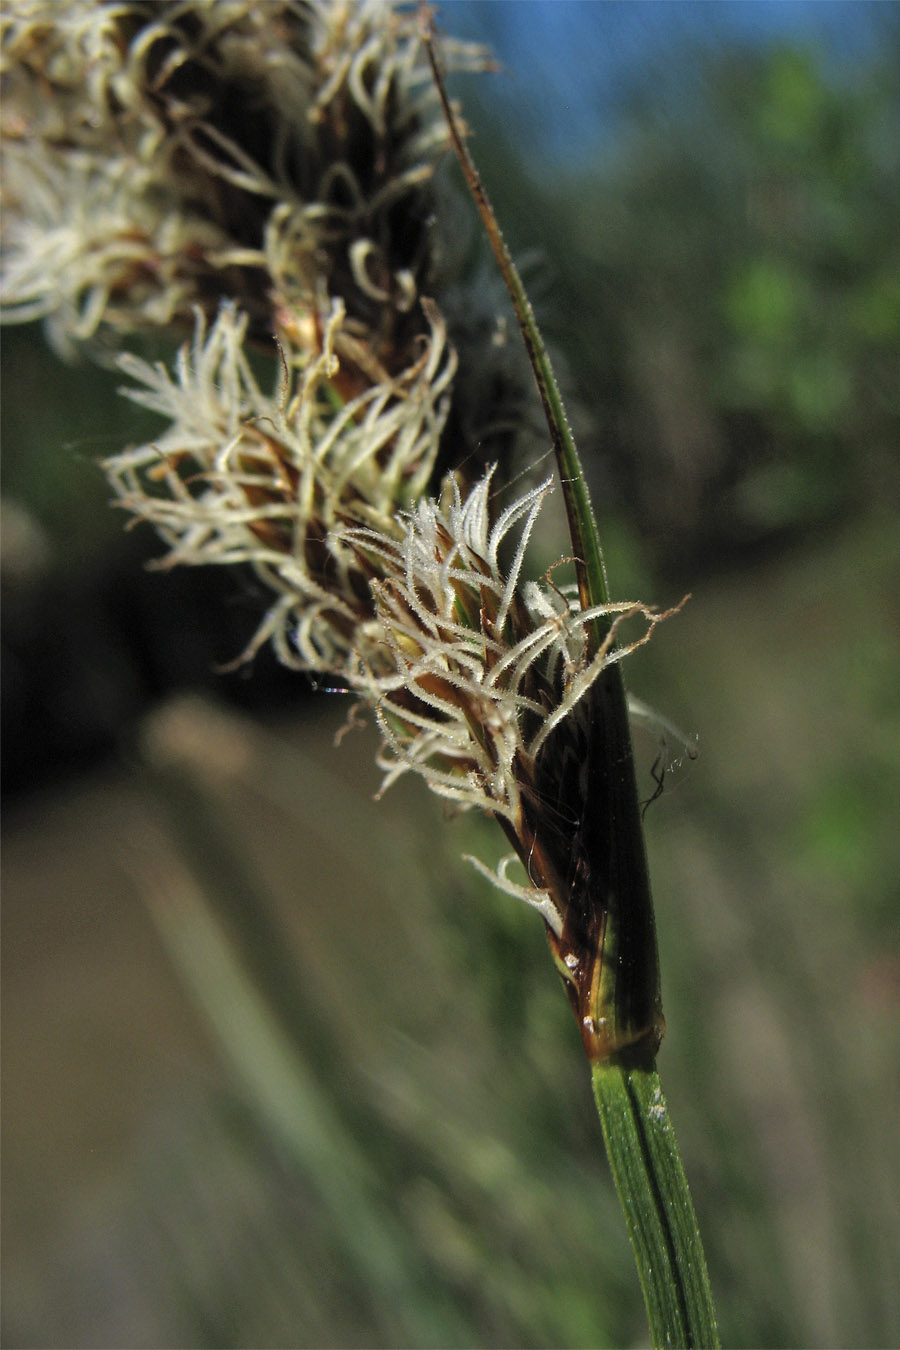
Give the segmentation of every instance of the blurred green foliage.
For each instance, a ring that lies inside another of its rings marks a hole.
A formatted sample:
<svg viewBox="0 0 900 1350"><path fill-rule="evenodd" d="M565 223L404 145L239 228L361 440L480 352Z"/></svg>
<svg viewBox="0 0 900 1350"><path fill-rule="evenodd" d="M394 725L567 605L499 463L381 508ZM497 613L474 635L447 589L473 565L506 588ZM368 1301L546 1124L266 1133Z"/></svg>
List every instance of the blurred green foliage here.
<svg viewBox="0 0 900 1350"><path fill-rule="evenodd" d="M615 143L591 170L530 171L521 146L484 130L474 146L510 239L547 252L540 318L563 354L607 532L614 589L655 573L660 600L688 575L696 597L627 672L636 692L700 735L701 761L680 773L647 817L669 1028L659 1061L699 1212L727 1345L894 1345L900 1332L895 1265L900 1236L896 1066L900 1040L896 802L900 788L896 378L900 341L897 31L889 28L873 62L841 81L812 50L682 53L668 81L639 93ZM219 753L237 745L239 772L167 783L130 768L67 834L56 807L36 817L28 855L8 863L7 946L25 954L8 990L7 1260L5 1344L625 1346L642 1342L644 1318L574 1026L535 917L456 863L458 853L501 851L487 822L447 822L422 793L402 787L375 806L371 739L332 750L332 699L274 736L225 723L211 740ZM26 504L54 541L58 559L38 609L19 591L13 690L41 688L43 705L28 704L32 743L44 721L85 714L87 686L127 739L146 700L180 684L212 683L211 664L240 650L239 626L220 596L172 602L171 577L140 581L161 596L135 642L129 571L114 563L118 604L99 645L88 622L97 592L86 583L77 606L60 579L102 570L119 540L90 458L142 434L132 409L109 402L111 377L58 368L21 335L5 349L6 492ZM137 912L159 885L174 903L159 929L203 1020L206 1053L168 1064L167 1015L103 1060L96 989L112 1022L128 1007L136 974L114 939L116 910ZM88 1199L49 1167L74 1119L84 1120L79 1157L94 1149L121 1094L147 1094L144 1064L155 1053L168 1071L164 1089ZM163 823L143 875L103 870L154 815ZM81 685L50 640L76 615L67 650L89 653ZM89 942L43 953L75 911ZM210 614L231 615L227 649L215 645ZM41 1019L33 998L43 988L59 1016ZM656 745L637 741L647 787ZM65 1033L82 1018L86 1031L67 1057ZM80 1054L82 1089L60 1090ZM52 1102L42 1134L27 1107ZM91 926L90 896L109 906ZM145 678L146 698L121 694Z"/></svg>
<svg viewBox="0 0 900 1350"><path fill-rule="evenodd" d="M900 210L900 34L888 20L871 61L837 73L823 52L791 45L760 50L683 50L637 89L611 141L591 165L529 164L514 141L482 126L476 147L508 232L519 248L543 245L548 277L538 294L541 321L566 356L572 392L582 404L583 443L601 512L626 516L651 562L663 573L688 572L778 543L900 491L896 448L900 437L900 272L895 243Z"/></svg>

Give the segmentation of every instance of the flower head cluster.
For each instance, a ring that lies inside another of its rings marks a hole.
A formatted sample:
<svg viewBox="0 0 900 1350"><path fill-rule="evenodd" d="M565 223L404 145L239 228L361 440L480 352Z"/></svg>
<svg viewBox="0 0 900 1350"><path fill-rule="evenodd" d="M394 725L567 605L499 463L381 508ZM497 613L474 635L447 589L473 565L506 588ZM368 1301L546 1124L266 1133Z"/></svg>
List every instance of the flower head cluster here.
<svg viewBox="0 0 900 1350"><path fill-rule="evenodd" d="M499 819L526 866L535 847L531 821L538 783L545 771L540 757L557 730L582 704L601 672L647 641L656 623L668 616L631 602L582 609L573 588L559 589L547 575L541 582L521 579L526 548L544 497L552 486L548 480L514 502L493 519L490 472L464 496L455 477L446 479L441 501L426 499L407 515L403 540L395 540L367 527L346 529L341 537L378 576L369 582L376 613L354 651L347 682L374 708L384 741L378 761L385 773L384 787L409 770L420 774L435 792L466 807L477 806ZM523 888L506 878L507 858L493 878L504 889L534 904L559 936L565 904L558 878L544 868L541 882ZM632 618L642 620L642 632L628 643L617 642L619 625ZM600 617L608 624L606 639L592 653L590 627Z"/></svg>
<svg viewBox="0 0 900 1350"><path fill-rule="evenodd" d="M247 317L226 306L209 331L198 315L193 345L182 349L175 372L126 354L119 364L135 383L123 392L170 421L162 437L107 459L105 468L121 504L137 518L152 523L170 551L157 565L251 564L277 595L250 648L271 637L282 660L307 670L343 675L371 605L367 574L340 536L349 525L366 526L391 538L401 530L396 512L420 499L432 475L456 359L435 306L425 305L432 325L413 365L395 377L368 384L353 360L354 347L340 356L345 318L342 304L336 301L319 331L320 352L313 358L288 344L281 347L282 361L273 391L262 391L244 347Z"/></svg>
<svg viewBox="0 0 900 1350"><path fill-rule="evenodd" d="M406 344L422 327L411 315L432 263L430 175L445 138L413 14L374 0L9 0L0 17L0 69L3 81L4 197L3 301L7 319L48 318L52 337L61 349L106 330L189 323L198 305L211 323L224 296L247 313L252 337L265 339L329 297L343 298L349 324L370 338L375 354L393 373L407 364ZM484 68L484 52L470 45L453 44L448 55L456 65Z"/></svg>
<svg viewBox="0 0 900 1350"><path fill-rule="evenodd" d="M587 626L601 611L584 611L547 578L541 583L521 579L526 548L549 482L531 490L494 518L490 473L464 494L457 476L448 476L439 501L424 495L440 437L454 364L437 312L429 306L433 327L418 362L400 377L341 401L342 361L336 354L343 316L338 306L325 326L319 359L298 368L299 356L287 347L278 385L270 394L262 391L242 345L246 320L226 308L208 333L199 317L194 342L181 353L174 376L164 367L124 355L119 363L135 383L126 393L170 421L162 437L108 459L106 470L122 504L136 519L151 522L170 550L157 565L251 564L276 595L250 649L271 636L282 661L313 673L329 672L374 707L385 740L381 758L386 785L410 768L422 774L436 791L467 806L479 805L515 825L521 810L520 791L544 742L605 667L631 649L608 644L587 659ZM612 606L618 615L634 615L640 606ZM516 534L508 563L501 556Z"/></svg>
<svg viewBox="0 0 900 1350"><path fill-rule="evenodd" d="M121 347L124 334L149 327L181 335L194 326L173 370L127 353L118 356L129 396L166 420L156 440L111 457L104 466L121 506L155 528L168 549L158 566L222 564L254 567L274 597L248 651L269 638L286 664L337 678L373 710L382 733L385 785L414 770L440 795L496 816L528 870L530 886L517 886L500 870L499 883L537 906L558 939L563 931L571 839L576 831L593 691L602 672L647 638L661 615L634 603L587 609L551 579L525 580L525 554L548 482L497 512L492 471L473 483L452 472L435 486L439 464L462 452L446 433L467 420L452 403L458 362L436 303L426 297L434 269L430 175L445 138L413 12L371 0L7 0L0 23L5 135L3 295L7 318L44 318L60 347L97 337ZM485 66L481 50L450 43L444 51L456 65ZM545 829L535 805L553 799L562 824ZM620 642L619 627L632 617L642 625L637 637ZM270 360L268 381L250 347Z"/></svg>
<svg viewBox="0 0 900 1350"><path fill-rule="evenodd" d="M371 660L372 642L356 650L351 681L375 706L385 742L381 757L388 784L410 768L424 775L436 791L468 806L477 805L516 824L520 809L520 789L545 741L591 686L600 671L636 646L615 647L611 637L588 659L588 630L596 617L643 615L651 627L659 616L631 602L587 610L549 580L521 581L525 550L543 500L552 485L549 480L515 501L492 523L490 472L463 498L456 478L446 481L442 502L425 499L408 516L404 538L399 542L366 528L344 530L343 538L363 559L374 559L381 575L372 584L376 619L367 632L377 640L377 661ZM505 567L500 561L501 545L519 527L512 558Z"/></svg>

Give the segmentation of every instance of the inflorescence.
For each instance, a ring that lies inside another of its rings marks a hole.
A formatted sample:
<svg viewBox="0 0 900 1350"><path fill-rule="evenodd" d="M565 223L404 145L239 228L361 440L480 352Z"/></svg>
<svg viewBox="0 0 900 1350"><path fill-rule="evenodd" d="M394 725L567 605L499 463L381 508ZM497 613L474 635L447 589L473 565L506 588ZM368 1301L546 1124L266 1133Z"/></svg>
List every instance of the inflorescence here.
<svg viewBox="0 0 900 1350"><path fill-rule="evenodd" d="M561 879L535 873L534 785L552 763L565 763L560 738L601 672L647 639L662 615L630 602L588 610L551 575L526 580L525 554L548 482L497 512L496 468L474 479L440 470L455 454L447 442L461 363L430 290L438 271L434 167L448 141L413 13L376 0L7 0L1 20L4 149L2 301L7 320L44 319L56 348L118 361L130 397L167 421L157 439L108 458L104 467L120 504L137 520L152 523L168 550L157 566L222 564L252 567L273 596L247 654L269 639L285 664L334 678L372 709L382 736L384 785L413 770L442 796L497 816L529 873L527 885L512 882L501 863L498 884L536 906L558 938L567 904ZM133 349L145 333L187 338L173 366L147 361ZM457 69L485 69L487 54L472 45L447 43L444 57ZM637 639L619 641L619 626L632 617L642 624ZM594 650L587 635L595 619L604 619L606 639Z"/></svg>

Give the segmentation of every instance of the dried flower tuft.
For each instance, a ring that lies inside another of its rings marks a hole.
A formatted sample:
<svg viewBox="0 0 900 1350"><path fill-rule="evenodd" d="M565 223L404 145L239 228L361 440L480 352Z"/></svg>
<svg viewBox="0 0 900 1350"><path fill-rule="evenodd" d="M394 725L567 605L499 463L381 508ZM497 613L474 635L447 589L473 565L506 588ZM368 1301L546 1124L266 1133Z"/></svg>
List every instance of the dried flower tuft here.
<svg viewBox="0 0 900 1350"><path fill-rule="evenodd" d="M478 807L497 818L525 869L525 885L509 878L505 859L494 880L541 911L593 1058L623 1043L600 1027L601 987L617 937L588 894L615 851L607 838L592 840L582 804L603 792L603 673L646 640L663 615L633 602L583 607L573 589L525 577L526 551L549 481L496 512L495 468L473 483L451 472L434 489L439 464L461 461L467 417L452 405L458 360L430 291L435 275L432 170L447 136L414 12L374 0L9 0L0 21L5 146L2 291L7 319L45 319L58 348L107 343L130 382L125 394L166 420L158 439L108 458L104 466L120 505L156 529L168 551L156 566L223 564L253 567L274 596L245 656L269 639L285 664L339 681L373 711L382 735L383 787L410 770L463 808ZM128 335L147 328L182 337L194 327L172 370L120 350ZM456 67L485 68L482 50L448 42L444 53ZM658 1040L656 1013L622 1017L627 1034ZM269 356L268 381L250 347ZM633 620L640 631L624 641L621 629Z"/></svg>
<svg viewBox="0 0 900 1350"><path fill-rule="evenodd" d="M174 378L162 364L152 365L126 353L119 366L136 383L124 393L170 420L161 438L107 459L105 469L120 502L135 518L151 522L170 550L157 566L250 563L278 595L249 649L272 637L281 660L304 669L344 674L360 623L372 614L367 577L338 533L349 524L367 526L390 535L399 531L397 512L419 499L431 476L456 361L437 309L426 303L431 329L414 364L394 379L386 378L347 398L343 390L363 380L349 357L338 358L345 321L342 303L335 301L328 318L315 325L322 345L316 358L285 344L276 389L262 392L245 350L247 318L226 306L209 331L198 315L193 345L181 351Z"/></svg>
<svg viewBox="0 0 900 1350"><path fill-rule="evenodd" d="M238 303L253 338L267 341L274 330L299 324L329 296L344 299L349 327L369 340L374 356L394 373L409 363L408 346L422 328L413 310L431 268L431 170L447 140L413 15L376 0L67 0L8 0L0 17L0 70L3 79L4 199L3 305L6 319L47 318L52 339L63 352L102 331L189 324L198 305L211 323L223 297ZM455 43L447 54L456 67L484 69L486 53L471 44Z"/></svg>
<svg viewBox="0 0 900 1350"><path fill-rule="evenodd" d="M535 761L548 738L587 692L601 671L645 641L660 616L643 606L627 602L583 611L574 595L567 595L546 577L542 583L520 580L525 549L550 481L530 491L507 508L491 525L490 473L463 499L456 478L447 481L441 503L426 498L409 516L402 542L368 528L346 529L341 536L379 576L371 581L376 621L366 626L367 643L357 649L350 682L374 706L385 742L380 758L387 786L408 769L420 773L437 793L504 818L516 829L521 821L521 785L533 778ZM608 638L593 657L588 657L588 630L592 619L614 615ZM615 635L621 622L640 614L647 624L645 634L626 646L615 646ZM498 561L502 544L518 525L519 531L511 564L504 569Z"/></svg>

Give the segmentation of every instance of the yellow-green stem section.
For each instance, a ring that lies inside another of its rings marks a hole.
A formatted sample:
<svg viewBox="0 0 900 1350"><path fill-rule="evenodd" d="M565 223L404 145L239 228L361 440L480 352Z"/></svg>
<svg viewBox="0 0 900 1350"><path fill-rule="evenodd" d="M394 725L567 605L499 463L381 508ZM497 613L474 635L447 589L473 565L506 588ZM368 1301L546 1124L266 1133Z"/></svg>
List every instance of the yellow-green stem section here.
<svg viewBox="0 0 900 1350"><path fill-rule="evenodd" d="M716 1347L720 1345L704 1252L677 1143L656 1069L630 1068L614 1060L592 1066L593 1089L611 1167L633 1247L655 1347Z"/></svg>

